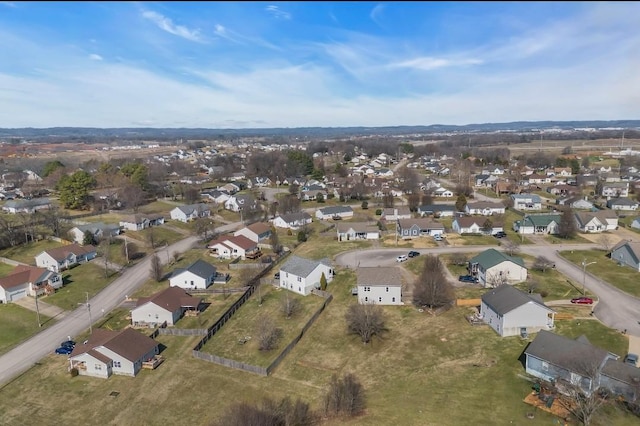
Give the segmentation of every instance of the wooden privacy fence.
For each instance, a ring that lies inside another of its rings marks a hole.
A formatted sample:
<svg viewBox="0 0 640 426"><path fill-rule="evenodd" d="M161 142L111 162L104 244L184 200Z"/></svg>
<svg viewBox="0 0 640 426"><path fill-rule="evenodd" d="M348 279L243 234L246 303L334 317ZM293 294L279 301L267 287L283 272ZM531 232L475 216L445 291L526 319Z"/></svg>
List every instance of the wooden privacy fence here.
<svg viewBox="0 0 640 426"><path fill-rule="evenodd" d="M207 329L189 329L167 328L158 328L158 334L163 335L186 336L203 335L207 335Z"/></svg>

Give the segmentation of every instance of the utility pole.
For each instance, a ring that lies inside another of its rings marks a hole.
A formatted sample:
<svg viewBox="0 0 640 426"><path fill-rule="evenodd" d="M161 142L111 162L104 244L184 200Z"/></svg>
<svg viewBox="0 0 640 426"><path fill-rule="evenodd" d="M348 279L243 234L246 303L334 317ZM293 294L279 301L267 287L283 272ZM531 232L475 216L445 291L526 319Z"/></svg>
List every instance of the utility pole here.
<svg viewBox="0 0 640 426"><path fill-rule="evenodd" d="M583 270L583 277L582 294L585 295L585 291L586 271L586 267L592 264L598 263L595 261L588 263L586 263L586 258L584 258L582 262Z"/></svg>
<svg viewBox="0 0 640 426"><path fill-rule="evenodd" d="M128 252L127 239L125 235L124 239L125 249L125 253L127 265L129 262L129 256Z"/></svg>
<svg viewBox="0 0 640 426"><path fill-rule="evenodd" d="M89 326L90 334L92 334L92 321L90 305L89 300L89 294L90 293L86 292L86 303L83 303L86 305L89 316Z"/></svg>
<svg viewBox="0 0 640 426"><path fill-rule="evenodd" d="M38 292L36 288L35 297L35 302L37 317L38 326L41 327L42 327L42 323L41 323L39 310L38 299Z"/></svg>

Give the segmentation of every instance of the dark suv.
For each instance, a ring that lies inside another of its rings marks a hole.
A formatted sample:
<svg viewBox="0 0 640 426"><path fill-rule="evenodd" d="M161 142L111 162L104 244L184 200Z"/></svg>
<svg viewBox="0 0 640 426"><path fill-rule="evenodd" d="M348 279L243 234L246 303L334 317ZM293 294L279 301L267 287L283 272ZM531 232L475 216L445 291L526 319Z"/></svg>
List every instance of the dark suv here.
<svg viewBox="0 0 640 426"><path fill-rule="evenodd" d="M507 235L504 231L500 231L495 234L494 233L494 237L499 238L503 238L507 236Z"/></svg>
<svg viewBox="0 0 640 426"><path fill-rule="evenodd" d="M416 251L411 251L408 253L408 257L411 258L415 257L420 255L420 253Z"/></svg>
<svg viewBox="0 0 640 426"><path fill-rule="evenodd" d="M460 282L477 283L478 281L479 280L475 277L471 275L461 275L459 276L459 280Z"/></svg>

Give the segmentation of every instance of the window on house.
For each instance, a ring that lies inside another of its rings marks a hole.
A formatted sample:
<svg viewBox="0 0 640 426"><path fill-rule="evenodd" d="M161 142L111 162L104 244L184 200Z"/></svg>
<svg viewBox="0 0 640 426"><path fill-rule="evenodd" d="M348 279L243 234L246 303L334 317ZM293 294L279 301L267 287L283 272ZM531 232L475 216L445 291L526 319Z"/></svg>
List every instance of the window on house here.
<svg viewBox="0 0 640 426"><path fill-rule="evenodd" d="M94 369L97 370L102 370L102 365L98 364L94 364Z"/></svg>
<svg viewBox="0 0 640 426"><path fill-rule="evenodd" d="M297 281L300 282L302 281L302 278L301 277L297 277Z"/></svg>
<svg viewBox="0 0 640 426"><path fill-rule="evenodd" d="M386 292L389 292L389 287L386 287Z"/></svg>
<svg viewBox="0 0 640 426"><path fill-rule="evenodd" d="M366 302L368 302L368 297L365 297L364 300Z"/></svg>
<svg viewBox="0 0 640 426"><path fill-rule="evenodd" d="M121 368L121 362L119 361L114 361L114 368Z"/></svg>
<svg viewBox="0 0 640 426"><path fill-rule="evenodd" d="M396 298L394 297L392 297L392 302L395 302L396 300Z"/></svg>
<svg viewBox="0 0 640 426"><path fill-rule="evenodd" d="M191 284L193 286L194 286L194 282L192 279Z"/></svg>
<svg viewBox="0 0 640 426"><path fill-rule="evenodd" d="M379 302L382 302L382 297L379 297Z"/></svg>

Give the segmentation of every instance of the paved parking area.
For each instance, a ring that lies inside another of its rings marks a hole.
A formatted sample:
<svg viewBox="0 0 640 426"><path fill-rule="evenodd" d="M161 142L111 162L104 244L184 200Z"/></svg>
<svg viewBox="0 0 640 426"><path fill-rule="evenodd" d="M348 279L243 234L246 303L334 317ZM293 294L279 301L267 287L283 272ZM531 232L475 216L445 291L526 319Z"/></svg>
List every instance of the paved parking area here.
<svg viewBox="0 0 640 426"><path fill-rule="evenodd" d="M629 348L628 353L640 354L640 337L636 336L633 336L629 335Z"/></svg>

